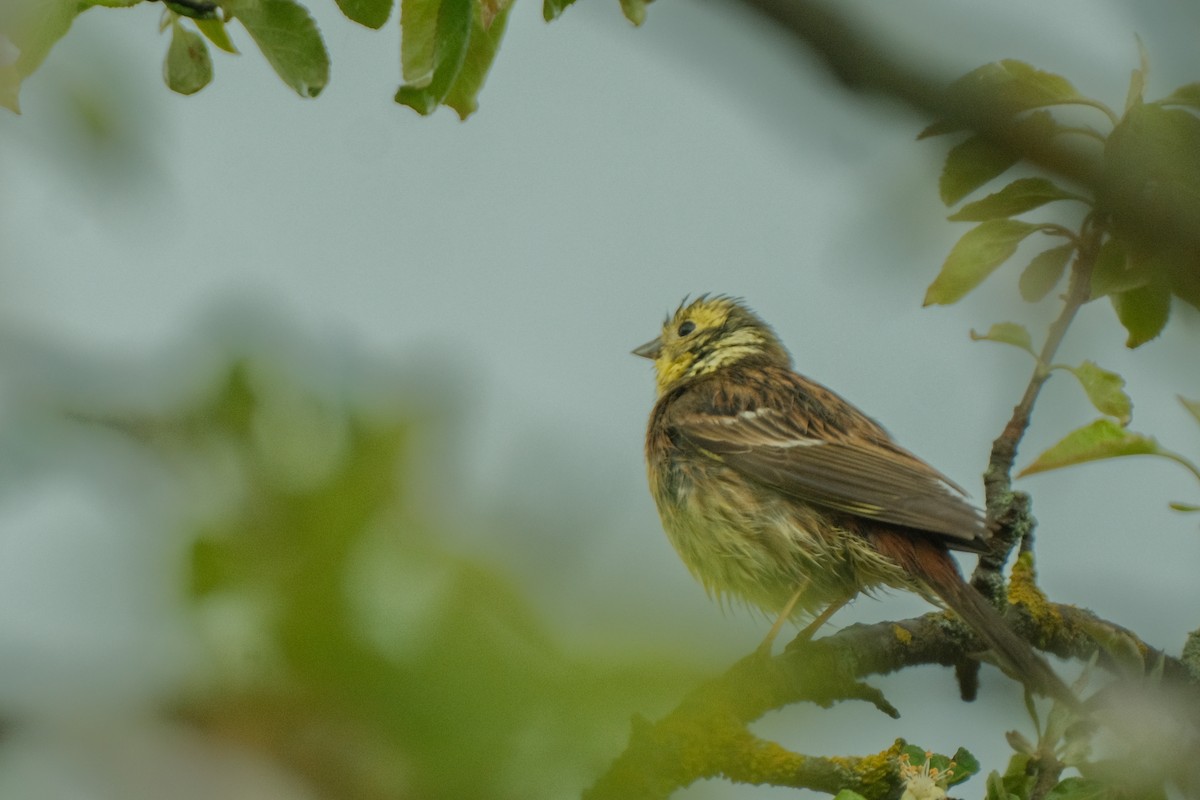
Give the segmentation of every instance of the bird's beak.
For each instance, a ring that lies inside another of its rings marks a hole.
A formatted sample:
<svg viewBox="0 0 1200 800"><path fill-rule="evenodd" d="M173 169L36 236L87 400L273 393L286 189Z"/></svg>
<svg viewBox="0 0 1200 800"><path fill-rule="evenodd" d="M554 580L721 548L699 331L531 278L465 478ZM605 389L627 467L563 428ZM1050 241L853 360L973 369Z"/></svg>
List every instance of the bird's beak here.
<svg viewBox="0 0 1200 800"><path fill-rule="evenodd" d="M661 352L663 344L660 336L648 342L633 350L632 354L655 361Z"/></svg>

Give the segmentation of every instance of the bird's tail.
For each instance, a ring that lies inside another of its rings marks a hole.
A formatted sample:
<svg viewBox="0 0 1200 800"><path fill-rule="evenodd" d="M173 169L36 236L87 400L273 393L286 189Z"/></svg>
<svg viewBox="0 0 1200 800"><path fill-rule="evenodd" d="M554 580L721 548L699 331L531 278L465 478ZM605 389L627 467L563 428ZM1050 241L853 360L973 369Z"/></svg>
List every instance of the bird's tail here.
<svg viewBox="0 0 1200 800"><path fill-rule="evenodd" d="M1030 644L1016 634L997 609L978 591L964 581L954 560L945 549L932 542L896 535L880 537L877 541L880 550L896 560L912 574L917 576L977 633L993 652L1000 664L1034 691L1053 697L1077 709L1081 706L1079 699Z"/></svg>

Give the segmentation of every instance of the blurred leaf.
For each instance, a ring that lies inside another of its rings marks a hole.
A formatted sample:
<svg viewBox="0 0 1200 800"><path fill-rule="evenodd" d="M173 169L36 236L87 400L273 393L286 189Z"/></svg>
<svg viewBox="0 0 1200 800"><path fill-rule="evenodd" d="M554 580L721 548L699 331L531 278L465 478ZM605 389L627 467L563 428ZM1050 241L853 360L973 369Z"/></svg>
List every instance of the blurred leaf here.
<svg viewBox="0 0 1200 800"><path fill-rule="evenodd" d="M21 77L14 64L0 65L0 105L18 114L20 113L19 98L19 93Z"/></svg>
<svg viewBox="0 0 1200 800"><path fill-rule="evenodd" d="M1017 753L1029 756L1034 754L1038 748L1023 734L1016 730L1010 730L1005 733L1006 740L1010 747Z"/></svg>
<svg viewBox="0 0 1200 800"><path fill-rule="evenodd" d="M566 8L573 4L576 0L543 0L543 17L546 22L552 21L558 18Z"/></svg>
<svg viewBox="0 0 1200 800"><path fill-rule="evenodd" d="M985 340L1009 344L1019 348L1035 356L1030 335L1026 328L1022 325L1010 322L994 323L986 334L978 334L973 328L970 332L971 340L980 341Z"/></svg>
<svg viewBox="0 0 1200 800"><path fill-rule="evenodd" d="M194 20L200 32L211 42L220 49L231 54L238 54L238 51L230 39L223 20L219 19Z"/></svg>
<svg viewBox="0 0 1200 800"><path fill-rule="evenodd" d="M1048 179L1035 177L1017 179L1000 190L982 199L968 204L947 218L952 221L983 221L996 218L1014 216L1034 209L1053 201L1064 200L1076 200L1087 202L1086 198L1062 189Z"/></svg>
<svg viewBox="0 0 1200 800"><path fill-rule="evenodd" d="M457 112L460 118L464 120L478 108L477 97L483 85L505 32L511 1L486 25L480 16L474 17L468 49L459 73L443 103Z"/></svg>
<svg viewBox="0 0 1200 800"><path fill-rule="evenodd" d="M1149 71L1148 55L1140 36L1135 35L1139 57L1139 67L1132 71L1125 106L1127 111L1137 105L1142 104L1145 86Z"/></svg>
<svg viewBox="0 0 1200 800"><path fill-rule="evenodd" d="M948 206L955 204L965 196L989 181L1005 172L1019 160L1020 153L1012 148L996 144L982 135L973 135L950 150L945 160L939 180L939 191L942 201ZM1049 140L1058 133L1059 126L1051 115L1044 111L1038 111L1012 123L1019 136L1035 140Z"/></svg>
<svg viewBox="0 0 1200 800"><path fill-rule="evenodd" d="M867 800L863 796L849 789L843 789L834 796L833 800Z"/></svg>
<svg viewBox="0 0 1200 800"><path fill-rule="evenodd" d="M1029 797L1034 783L1034 778L1029 767L1031 756L1024 753L1017 752L1010 758L1002 779L1002 786L1009 795L1024 800Z"/></svg>
<svg viewBox="0 0 1200 800"><path fill-rule="evenodd" d="M1099 419L1072 432L1039 456L1034 462L1019 473L1018 478L1091 461L1133 455L1162 454L1162 450L1154 438L1132 432L1109 419Z"/></svg>
<svg viewBox="0 0 1200 800"><path fill-rule="evenodd" d="M1137 269L1134 261L1128 258L1124 246L1117 240L1110 237L1102 244L1092 271L1091 280L1090 298L1095 299L1108 295L1118 293L1145 286L1150 278L1145 271Z"/></svg>
<svg viewBox="0 0 1200 800"><path fill-rule="evenodd" d="M628 20L636 26L640 26L645 21L647 0L620 0L620 4L624 15Z"/></svg>
<svg viewBox="0 0 1200 800"><path fill-rule="evenodd" d="M429 3L436 5L436 18L432 37L433 47L429 62L430 72L401 86L395 96L395 102L408 106L423 115L431 114L446 97L452 88L462 68L469 48L474 15L471 0L421 0L419 6L419 25L424 36L428 34ZM410 3L404 2L402 6L402 24L407 24L404 15Z"/></svg>
<svg viewBox="0 0 1200 800"><path fill-rule="evenodd" d="M1077 367L1068 369L1079 381L1096 409L1109 416L1116 418L1123 427L1131 421L1132 402L1123 389L1125 382L1120 375L1102 368L1091 361L1085 361Z"/></svg>
<svg viewBox="0 0 1200 800"><path fill-rule="evenodd" d="M1022 298L1029 302L1037 302L1044 298L1061 280L1067 264L1076 248L1074 243L1069 243L1042 252L1033 258L1020 276L1019 287Z"/></svg>
<svg viewBox="0 0 1200 800"><path fill-rule="evenodd" d="M923 305L955 303L976 287L993 271L1012 255L1021 241L1038 229L1039 225L1008 219L985 221L966 233L954 246L943 265L940 273L927 290Z"/></svg>
<svg viewBox="0 0 1200 800"><path fill-rule="evenodd" d="M204 2L175 2L175 0L162 0L164 6L176 15L194 20L205 19L218 19L218 7L214 2L211 6Z"/></svg>
<svg viewBox="0 0 1200 800"><path fill-rule="evenodd" d="M302 97L317 97L329 80L329 59L316 24L305 8L292 0L221 0L223 8L241 22L280 78Z"/></svg>
<svg viewBox="0 0 1200 800"><path fill-rule="evenodd" d="M1004 781L998 772L992 771L988 776L986 784L986 792L985 796L986 800L1023 800L1016 795L1009 793L1004 785Z"/></svg>
<svg viewBox="0 0 1200 800"><path fill-rule="evenodd" d="M1167 505L1172 509L1179 512L1190 513L1200 512L1200 505L1188 504L1177 502L1171 502Z"/></svg>
<svg viewBox="0 0 1200 800"><path fill-rule="evenodd" d="M946 102L948 107L985 109L997 118L1009 117L1028 110L1053 105L1076 102L1082 99L1071 83L1061 76L1037 69L1024 62L1010 59L983 65L954 81L947 90ZM919 139L961 130L963 125L954 121L943 120L934 122L919 134Z"/></svg>
<svg viewBox="0 0 1200 800"><path fill-rule="evenodd" d="M1132 350L1157 337L1161 332L1169 317L1171 296L1168 286L1160 283L1154 283L1142 287L1118 293L1110 294L1110 298L1119 319L1129 334L1125 345Z"/></svg>
<svg viewBox="0 0 1200 800"><path fill-rule="evenodd" d="M1178 399L1185 408L1193 417L1200 424L1200 401L1191 400L1182 396L1177 396Z"/></svg>
<svg viewBox="0 0 1200 800"><path fill-rule="evenodd" d="M947 155L939 181L940 197L945 205L951 206L984 184L1004 173L1019 161L1019 154L1016 150L998 147L983 135L974 135L952 148Z"/></svg>
<svg viewBox="0 0 1200 800"><path fill-rule="evenodd" d="M212 63L204 38L197 33L187 30L177 21L172 24L172 37L164 61L164 81L171 90L184 95L190 95L203 89L212 80Z"/></svg>
<svg viewBox="0 0 1200 800"><path fill-rule="evenodd" d="M1097 188L1097 209L1110 217L1112 234L1122 240L1131 254L1135 253L1166 275L1178 263L1182 269L1195 271L1200 252L1200 119L1188 111L1166 108L1154 103L1132 107L1109 136L1104 149L1101 180Z"/></svg>
<svg viewBox="0 0 1200 800"><path fill-rule="evenodd" d="M1052 789L1046 796L1046 800L1101 800L1105 798L1114 798L1118 796L1110 787L1102 783L1078 777L1070 777L1063 780Z"/></svg>
<svg viewBox="0 0 1200 800"><path fill-rule="evenodd" d="M372 29L380 29L390 16L393 0L337 0L337 4L345 16L355 22Z"/></svg>
<svg viewBox="0 0 1200 800"><path fill-rule="evenodd" d="M19 53L12 64L6 64L0 75L0 102L12 111L19 113L19 91L21 82L38 68L54 45L70 28L76 16L87 7L71 0L10 0L7 6L1 6L0 29Z"/></svg>
<svg viewBox="0 0 1200 800"><path fill-rule="evenodd" d="M1167 97L1157 101L1157 104L1165 106L1176 105L1186 106L1200 111L1200 82L1194 82L1182 86L1178 88Z"/></svg>

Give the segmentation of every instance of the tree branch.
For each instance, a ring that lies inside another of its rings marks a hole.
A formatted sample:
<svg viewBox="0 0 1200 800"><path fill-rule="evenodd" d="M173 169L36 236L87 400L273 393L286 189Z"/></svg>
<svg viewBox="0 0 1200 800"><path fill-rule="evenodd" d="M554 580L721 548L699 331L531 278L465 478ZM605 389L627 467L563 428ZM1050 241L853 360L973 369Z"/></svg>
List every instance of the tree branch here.
<svg viewBox="0 0 1200 800"><path fill-rule="evenodd" d="M882 753L859 758L825 759L793 753L753 736L745 727L768 712L801 701L827 707L847 699L868 699L886 712L890 705L880 704L877 691L859 681L865 676L886 674L911 666L930 664L950 666L987 648L968 627L944 612L933 612L913 619L851 626L768 659L753 655L689 693L677 708L656 723L637 720L626 749L585 795L586 800L656 800L699 779L717 777L749 783L766 783L832 792L849 787L872 799L900 787L900 778L894 761L886 764L880 759L897 750L897 743ZM1119 674L1128 674L1127 657L1134 652L1146 663L1162 663L1164 680L1184 688L1193 717L1200 710L1200 693L1185 664L1147 645L1126 629L1079 608L1048 602L1033 583L1032 558L1024 556L1013 573L1013 601L1006 613L1015 630L1042 649L1063 657L1087 659L1099 651L1099 665Z"/></svg>

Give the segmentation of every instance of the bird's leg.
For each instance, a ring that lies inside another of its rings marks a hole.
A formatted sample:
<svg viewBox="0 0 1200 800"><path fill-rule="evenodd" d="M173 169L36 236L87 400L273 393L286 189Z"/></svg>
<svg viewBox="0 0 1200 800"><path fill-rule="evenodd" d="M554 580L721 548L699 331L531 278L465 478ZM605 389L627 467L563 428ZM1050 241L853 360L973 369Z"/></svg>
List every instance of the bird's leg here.
<svg viewBox="0 0 1200 800"><path fill-rule="evenodd" d="M787 646L788 650L801 646L809 641L824 624L839 610L849 602L852 596L848 596L829 605L803 629L796 636Z"/></svg>
<svg viewBox="0 0 1200 800"><path fill-rule="evenodd" d="M757 648L757 654L762 657L770 657L773 643L785 623L790 617L802 594L808 586L808 582L804 581L791 596L785 605L763 641Z"/></svg>

